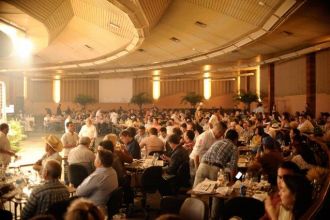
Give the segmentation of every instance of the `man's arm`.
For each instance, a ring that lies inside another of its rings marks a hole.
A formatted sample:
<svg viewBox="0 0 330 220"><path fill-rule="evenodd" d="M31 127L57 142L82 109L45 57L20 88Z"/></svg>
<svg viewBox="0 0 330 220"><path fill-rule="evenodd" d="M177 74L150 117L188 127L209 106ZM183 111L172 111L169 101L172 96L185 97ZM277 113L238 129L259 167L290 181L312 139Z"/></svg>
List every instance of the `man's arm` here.
<svg viewBox="0 0 330 220"><path fill-rule="evenodd" d="M98 184L97 178L93 177L94 176L89 176L80 184L76 190L76 195L78 196L85 197L89 197L96 188L97 188Z"/></svg>
<svg viewBox="0 0 330 220"><path fill-rule="evenodd" d="M31 194L27 202L27 203L22 211L21 218L21 219L26 220L24 219L29 219L34 216L34 215L36 211L37 203L38 199L34 193L31 193Z"/></svg>

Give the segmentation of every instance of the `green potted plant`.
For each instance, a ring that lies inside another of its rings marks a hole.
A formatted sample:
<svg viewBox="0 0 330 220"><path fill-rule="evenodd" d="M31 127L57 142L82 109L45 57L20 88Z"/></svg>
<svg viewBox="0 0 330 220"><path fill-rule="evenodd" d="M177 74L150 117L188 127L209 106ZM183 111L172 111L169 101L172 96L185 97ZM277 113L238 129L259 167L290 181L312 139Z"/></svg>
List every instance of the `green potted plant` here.
<svg viewBox="0 0 330 220"><path fill-rule="evenodd" d="M259 100L259 98L257 94L250 92L242 92L238 95L234 96L234 100L239 101L245 104L248 111L249 110L250 112L250 107L251 103L256 102L260 101Z"/></svg>
<svg viewBox="0 0 330 220"><path fill-rule="evenodd" d="M95 101L95 99L87 95L80 94L76 96L74 100L74 102L79 104L81 105L83 109L85 109L87 104L94 103Z"/></svg>
<svg viewBox="0 0 330 220"><path fill-rule="evenodd" d="M142 106L145 104L151 103L152 102L150 97L144 92L138 94L137 95L133 95L130 101L130 103L137 105L139 108L141 112L142 110Z"/></svg>
<svg viewBox="0 0 330 220"><path fill-rule="evenodd" d="M194 92L189 92L184 96L182 97L181 102L182 103L184 104L189 103L193 109L198 103L199 103L203 101L204 100L203 96L200 95Z"/></svg>
<svg viewBox="0 0 330 220"><path fill-rule="evenodd" d="M20 143L24 138L25 140L26 136L23 131L23 127L19 121L14 120L10 120L8 124L10 128L9 130L8 137L8 138L10 142L11 147L14 152L17 152L21 150L20 145Z"/></svg>

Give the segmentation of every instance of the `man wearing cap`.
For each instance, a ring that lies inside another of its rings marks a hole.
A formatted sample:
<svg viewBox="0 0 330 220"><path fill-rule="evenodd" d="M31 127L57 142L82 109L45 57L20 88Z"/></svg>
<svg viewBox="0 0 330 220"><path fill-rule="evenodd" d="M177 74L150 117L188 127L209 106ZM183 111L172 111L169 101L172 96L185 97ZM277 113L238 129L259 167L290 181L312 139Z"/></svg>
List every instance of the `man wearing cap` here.
<svg viewBox="0 0 330 220"><path fill-rule="evenodd" d="M52 135L49 135L44 138L45 142L45 152L46 152L41 159L36 162L33 166L33 169L39 172L41 172L43 168L48 160L54 160L61 164L62 160L62 158L59 153L60 152L62 151L63 147L62 143L59 138L54 135L50 134Z"/></svg>
<svg viewBox="0 0 330 220"><path fill-rule="evenodd" d="M11 158L11 156L17 157L15 153L11 150L10 143L8 138L7 135L9 131L9 127L8 124L4 123L3 122L0 126L0 166L1 164L6 167L7 167L10 162Z"/></svg>
<svg viewBox="0 0 330 220"><path fill-rule="evenodd" d="M48 210L49 206L57 202L62 201L69 198L69 193L67 188L59 181L61 174L61 166L58 161L52 160L48 160L45 164L43 169L42 176L45 181L42 185L35 187L28 199L27 203L22 211L21 215L21 219L26 220L24 219L29 219L36 215L43 214Z"/></svg>
<svg viewBox="0 0 330 220"><path fill-rule="evenodd" d="M69 165L72 164L80 164L84 166L87 170L89 174L90 173L94 170L93 162L94 164L95 156L94 154L89 148L91 141L89 137L81 137L79 140L79 145L71 150L69 153L68 157L68 161Z"/></svg>

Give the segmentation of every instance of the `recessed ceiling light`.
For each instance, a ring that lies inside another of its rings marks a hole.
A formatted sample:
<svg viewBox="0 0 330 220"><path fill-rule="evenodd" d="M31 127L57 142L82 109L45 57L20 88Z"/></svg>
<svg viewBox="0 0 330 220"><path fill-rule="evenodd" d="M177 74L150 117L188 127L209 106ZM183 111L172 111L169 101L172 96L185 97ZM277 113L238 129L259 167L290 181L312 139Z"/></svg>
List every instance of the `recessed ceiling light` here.
<svg viewBox="0 0 330 220"><path fill-rule="evenodd" d="M179 39L175 37L171 37L170 40L177 43L181 41Z"/></svg>
<svg viewBox="0 0 330 220"><path fill-rule="evenodd" d="M287 31L283 31L282 34L286 36L292 36L294 34L291 32Z"/></svg>
<svg viewBox="0 0 330 220"><path fill-rule="evenodd" d="M196 20L195 25L203 28L207 27L207 24L204 23L199 21L197 21Z"/></svg>
<svg viewBox="0 0 330 220"><path fill-rule="evenodd" d="M89 49L92 50L94 49L90 46L86 44L84 46Z"/></svg>
<svg viewBox="0 0 330 220"><path fill-rule="evenodd" d="M109 26L113 27L114 28L119 29L120 27L120 26L111 22L109 22Z"/></svg>
<svg viewBox="0 0 330 220"><path fill-rule="evenodd" d="M191 49L194 51L197 49L193 48Z"/></svg>

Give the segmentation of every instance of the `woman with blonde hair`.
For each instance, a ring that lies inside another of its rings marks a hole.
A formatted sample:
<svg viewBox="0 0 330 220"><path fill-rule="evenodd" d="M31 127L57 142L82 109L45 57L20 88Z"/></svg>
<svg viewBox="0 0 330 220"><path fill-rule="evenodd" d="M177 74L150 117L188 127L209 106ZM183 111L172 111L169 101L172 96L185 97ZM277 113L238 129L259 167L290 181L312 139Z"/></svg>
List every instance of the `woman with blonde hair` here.
<svg viewBox="0 0 330 220"><path fill-rule="evenodd" d="M104 220L105 218L104 214L101 211L95 204L89 200L82 198L78 199L76 199L69 207L67 212L65 216L65 220Z"/></svg>

